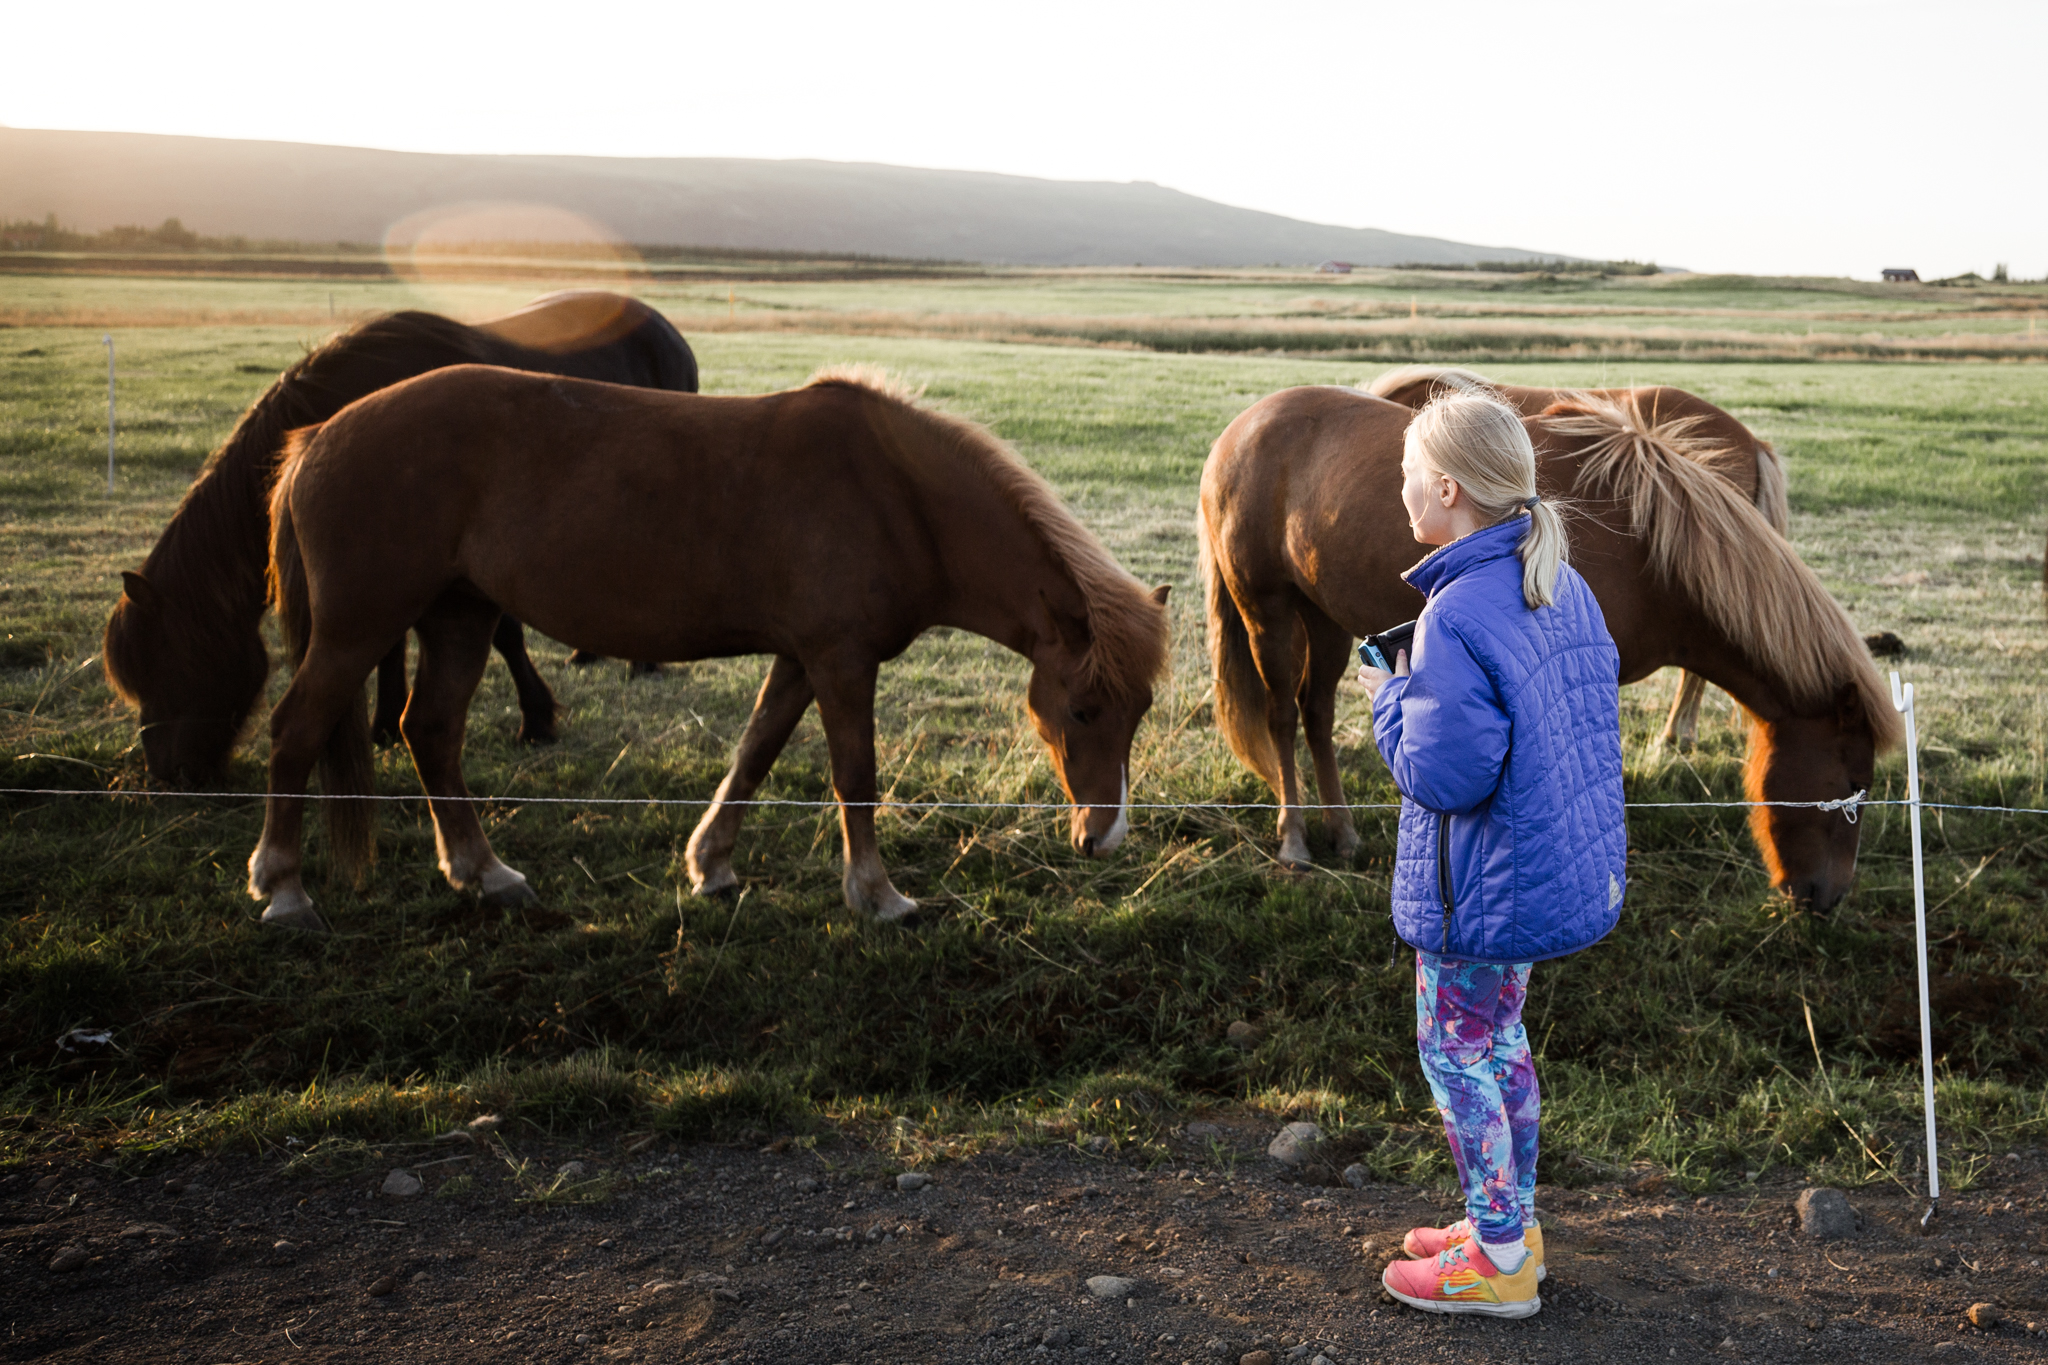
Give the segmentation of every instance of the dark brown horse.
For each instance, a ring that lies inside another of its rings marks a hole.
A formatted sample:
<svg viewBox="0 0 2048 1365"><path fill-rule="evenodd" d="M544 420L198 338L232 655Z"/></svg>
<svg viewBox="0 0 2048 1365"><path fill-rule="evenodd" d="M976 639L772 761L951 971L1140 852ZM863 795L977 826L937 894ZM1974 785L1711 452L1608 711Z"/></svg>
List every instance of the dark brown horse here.
<svg viewBox="0 0 2048 1365"><path fill-rule="evenodd" d="M216 784L260 696L270 664L259 631L265 609L271 484L289 430L329 419L350 402L394 383L440 367L476 362L687 392L697 390L697 362L685 341L662 315L635 300L607 292L575 291L546 296L516 313L473 327L425 312L401 312L356 325L295 363L251 407L202 470L140 570L123 575L125 591L108 621L103 646L107 679L139 711L144 758L153 779L177 785ZM521 739L550 740L555 734L555 699L528 659L519 621L508 618L495 626L495 642L512 672L522 711ZM405 640L399 638L379 668L378 729L393 733L405 698Z"/></svg>
<svg viewBox="0 0 2048 1365"><path fill-rule="evenodd" d="M1690 433L1704 450L1707 463L1748 497L1779 534L1789 535L1788 487L1783 465L1774 448L1725 410L1686 391L1664 385L1624 390L1592 390L1598 397L1617 402L1630 393L1653 424L1691 419ZM1527 417L1534 417L1579 391L1495 383L1469 370L1443 366L1410 366L1383 373L1364 391L1418 410L1440 393L1477 383L1500 395ZM1690 749L1695 742L1704 682L1697 673L1681 671L1679 687L1656 745Z"/></svg>
<svg viewBox="0 0 2048 1365"><path fill-rule="evenodd" d="M973 630L1033 660L1027 707L1071 802L1071 840L1086 854L1107 854L1127 832L1129 748L1167 655L1166 589L1148 592L1110 557L1039 479L982 428L934 412L863 372L825 372L799 390L753 397L682 396L466 366L416 378L362 400L295 444L275 483L272 570L279 613L299 664L272 717L271 797L248 883L270 923L322 927L300 880L303 791L317 758L330 795L366 791L370 769L361 680L408 627L420 635L420 665L400 728L430 797L466 797L460 764L464 723L500 607L555 638L608 655L673 661L764 652L774 659L731 768L687 846L692 883L703 894L735 886L730 859L743 809L813 699L822 717L843 824L846 903L887 920L915 909L889 882L875 839L874 694L878 669L932 625ZM471 804L452 798L431 803L443 872L498 906L531 902L526 879L496 859ZM360 865L370 849L366 802L327 802L337 865Z"/></svg>
<svg viewBox="0 0 2048 1365"><path fill-rule="evenodd" d="M1897 741L1901 724L1868 654L1841 609L1754 504L1712 468L1724 456L1690 419L1654 420L1639 394L1577 395L1524 422L1539 453L1539 491L1570 503L1571 563L1589 581L1620 651L1623 683L1665 666L1685 667L1728 691L1751 716L1746 791L1754 801L1827 801L1869 787L1876 751ZM1300 388L1267 397L1238 417L1217 441L1203 471L1199 528L1219 726L1238 755L1279 793L1282 861L1309 862L1294 751L1297 722L1305 726L1327 824L1341 857L1358 845L1344 801L1332 735L1337 684L1352 668L1351 640L1414 617L1423 600L1397 576L1421 557L1400 503L1400 458L1412 409L1340 388ZM1838 812L1757 807L1750 823L1775 885L1821 910L1844 894L1853 876L1858 827Z"/></svg>

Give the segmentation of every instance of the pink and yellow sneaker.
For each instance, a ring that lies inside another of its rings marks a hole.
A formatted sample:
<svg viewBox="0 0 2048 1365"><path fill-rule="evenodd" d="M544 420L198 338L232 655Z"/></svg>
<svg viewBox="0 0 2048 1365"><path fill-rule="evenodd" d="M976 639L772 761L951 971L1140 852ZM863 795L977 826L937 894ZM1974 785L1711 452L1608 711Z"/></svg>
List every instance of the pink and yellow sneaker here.
<svg viewBox="0 0 2048 1365"><path fill-rule="evenodd" d="M1533 1254L1525 1258L1521 1267L1511 1275L1496 1269L1477 1240L1469 1237L1430 1258L1391 1262L1384 1270L1381 1283L1396 1299L1427 1312L1476 1314L1519 1319L1539 1312L1541 1301L1537 1288L1537 1263Z"/></svg>
<svg viewBox="0 0 2048 1365"><path fill-rule="evenodd" d="M1474 1231L1468 1219L1462 1219L1450 1226L1439 1228L1416 1228L1407 1233L1403 1242L1403 1251L1411 1258L1433 1258L1448 1247L1473 1238ZM1524 1227L1524 1243L1530 1257L1536 1264L1536 1277L1539 1283L1547 1278L1543 1238L1540 1224L1531 1224Z"/></svg>

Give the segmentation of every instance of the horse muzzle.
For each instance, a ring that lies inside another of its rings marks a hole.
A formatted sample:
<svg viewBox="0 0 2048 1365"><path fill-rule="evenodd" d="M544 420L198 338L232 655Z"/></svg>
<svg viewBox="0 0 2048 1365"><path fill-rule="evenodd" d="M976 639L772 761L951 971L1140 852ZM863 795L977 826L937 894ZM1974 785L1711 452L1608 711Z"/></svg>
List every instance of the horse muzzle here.
<svg viewBox="0 0 2048 1365"><path fill-rule="evenodd" d="M1085 857L1107 856L1122 843L1129 829L1128 775L1127 768L1121 775L1119 802L1114 808L1114 817L1105 829L1096 829L1097 824L1111 808L1102 806L1089 806L1076 811L1074 826L1074 843Z"/></svg>

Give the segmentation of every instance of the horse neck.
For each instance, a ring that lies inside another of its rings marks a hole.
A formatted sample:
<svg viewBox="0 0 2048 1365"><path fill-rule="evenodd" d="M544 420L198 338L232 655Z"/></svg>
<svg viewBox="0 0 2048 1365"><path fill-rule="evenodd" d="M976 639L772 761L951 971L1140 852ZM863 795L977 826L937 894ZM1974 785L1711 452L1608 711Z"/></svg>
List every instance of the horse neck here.
<svg viewBox="0 0 2048 1365"><path fill-rule="evenodd" d="M1072 618L1086 618L1088 601L1039 531L999 490L978 480L951 480L945 488L931 490L938 512L930 521L945 591L936 622L978 633L1030 658L1052 639L1047 604Z"/></svg>
<svg viewBox="0 0 2048 1365"><path fill-rule="evenodd" d="M189 489L142 568L145 577L168 597L211 614L217 611L238 619L260 617L265 605L269 531L269 493L286 432L297 423L290 401L271 401L278 396L275 389L247 413Z"/></svg>

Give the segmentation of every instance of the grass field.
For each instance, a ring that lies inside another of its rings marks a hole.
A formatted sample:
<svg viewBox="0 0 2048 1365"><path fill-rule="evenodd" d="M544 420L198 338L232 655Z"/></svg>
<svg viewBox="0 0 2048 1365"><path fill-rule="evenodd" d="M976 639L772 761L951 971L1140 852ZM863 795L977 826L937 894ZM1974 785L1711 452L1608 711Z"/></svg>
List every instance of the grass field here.
<svg viewBox="0 0 2048 1365"><path fill-rule="evenodd" d="M488 817L495 843L572 923L556 929L482 915L438 880L423 811L386 810L380 861L362 890L326 889L335 938L319 945L260 933L240 884L261 811L242 799L1 798L0 1050L8 1056L5 1151L82 1139L129 1153L172 1143L391 1135L504 1104L543 1124L613 1123L697 1132L834 1122L937 1149L1006 1134L1047 1141L1099 1133L1142 1146L1173 1108L1235 1102L1342 1126L1382 1171L1441 1178L1442 1144L1413 1060L1411 988L1385 915L1391 814L1363 811L1360 865L1283 875L1264 813L1144 812L1116 860L1079 864L1048 814L904 811L883 818L884 851L901 887L937 912L916 934L859 923L839 902L834 820L794 810L751 819L735 862L749 889L738 905L690 897L680 858L696 809L520 806L519 796L704 797L720 776L763 670L761 660L708 661L629 684L618 666L571 672L559 646L535 642L567 709L559 746L520 749L509 686L494 665L472 721L470 784L508 799ZM1529 1015L1543 1057L1549 1172L1560 1179L1648 1161L1699 1187L1787 1163L1848 1181L1910 1175L1917 1106L1908 849L1897 811L1866 813L1860 888L1826 921L1789 917L1764 880L1738 811L1636 812L1632 893L1621 929L1596 950L1539 969ZM2040 551L2048 514L2048 366L1974 363L1689 363L1622 356L1490 364L1500 378L1554 384L1675 383L1709 396L1779 443L1791 470L1794 539L1864 630L1895 630L1909 642L1929 799L2048 806ZM1050 479L1135 572L1175 586L1176 673L1138 739L1134 800L1268 800L1210 728L1190 528L1196 476L1212 437L1247 403L1281 386L1367 379L1377 362L1259 354L969 340L946 320L986 310L1006 316L1237 321L1285 296L1467 307L1490 281L1357 285L1071 276L1030 280L754 286L813 330L697 326L706 299L649 288L689 330L711 392L786 387L823 362L871 360L925 385L930 402L989 423ZM0 787L139 785L133 719L108 693L94 657L120 569L139 562L207 450L323 322L122 327L121 479L105 492L103 319L175 307L181 320L317 313L326 284L0 278L0 319L57 318L73 325L0 327ZM1946 1126L1971 1154L2039 1140L2048 1130L2048 1009L2040 1002L2048 817L1951 815L1928 822ZM899 799L1053 800L1058 791L1022 713L1023 663L976 637L940 633L884 671L880 718L883 785ZM1717 693L1695 753L1661 761L1647 753L1673 682L1664 675L1623 694L1631 800L1735 799L1741 732ZM1354 801L1392 800L1356 695L1345 696L1339 730ZM816 718L807 719L764 795L820 799L830 790ZM1699 293L1706 306L1876 308L1864 293L1775 286ZM475 317L517 303L537 287L479 284L421 297ZM79 1025L112 1027L123 1052L109 1062L67 1061L51 1040ZM260 733L235 764L236 789L261 787ZM416 791L408 761L384 755L379 790ZM1854 327L1907 329L1916 301ZM1240 1017L1263 1034L1248 1053L1223 1041ZM1657 286L1624 281L1607 292L1631 308ZM1903 766L1881 764L1878 795L1900 794ZM355 307L403 302L395 285Z"/></svg>

